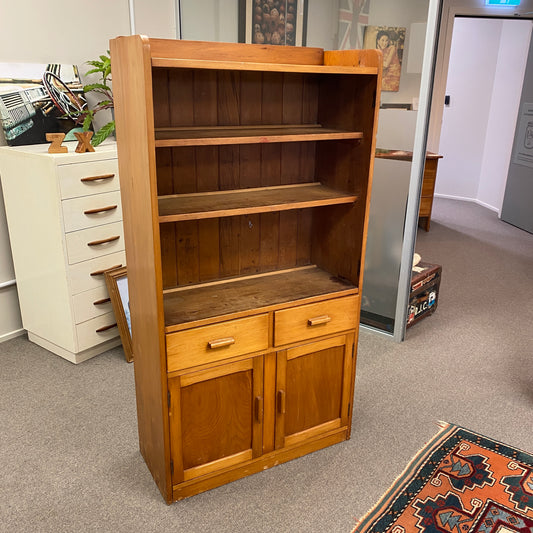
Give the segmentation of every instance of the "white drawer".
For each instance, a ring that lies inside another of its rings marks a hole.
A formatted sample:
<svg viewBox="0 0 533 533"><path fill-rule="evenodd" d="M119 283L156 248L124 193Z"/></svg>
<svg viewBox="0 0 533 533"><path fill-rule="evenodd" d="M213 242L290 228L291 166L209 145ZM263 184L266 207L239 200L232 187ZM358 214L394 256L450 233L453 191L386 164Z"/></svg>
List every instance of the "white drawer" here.
<svg viewBox="0 0 533 533"><path fill-rule="evenodd" d="M72 294L76 294L94 288L105 285L104 271L108 269L115 268L121 266L125 266L126 262L125 252L121 251L76 264L69 267L70 289Z"/></svg>
<svg viewBox="0 0 533 533"><path fill-rule="evenodd" d="M120 191L112 191L112 192L69 199L62 202L63 217L65 232L69 232L114 222L118 222L122 220L121 198Z"/></svg>
<svg viewBox="0 0 533 533"><path fill-rule="evenodd" d="M73 264L116 252L124 249L124 245L123 226L121 221L116 223L108 224L74 232L65 235L68 260L68 264Z"/></svg>
<svg viewBox="0 0 533 533"><path fill-rule="evenodd" d="M82 351L119 336L119 331L116 325L116 321L113 313L107 313L80 324L76 325L77 336L78 340L78 350Z"/></svg>
<svg viewBox="0 0 533 533"><path fill-rule="evenodd" d="M107 313L113 312L112 306L107 289L105 285L101 285L100 287L79 293L73 296L73 304L75 323L78 324Z"/></svg>
<svg viewBox="0 0 533 533"><path fill-rule="evenodd" d="M58 166L57 169L59 179L61 198L65 199L119 190L120 189L118 169L118 160L115 158L99 161L78 163Z"/></svg>

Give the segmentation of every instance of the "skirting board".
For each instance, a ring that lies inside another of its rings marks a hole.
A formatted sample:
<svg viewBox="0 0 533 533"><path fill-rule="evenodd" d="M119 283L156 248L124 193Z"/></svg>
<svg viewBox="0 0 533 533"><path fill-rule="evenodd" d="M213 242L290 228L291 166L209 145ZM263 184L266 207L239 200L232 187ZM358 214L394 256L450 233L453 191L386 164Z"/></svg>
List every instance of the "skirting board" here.
<svg viewBox="0 0 533 533"><path fill-rule="evenodd" d="M23 335L26 333L26 330L22 328L2 335L0 335L0 343L1 343Z"/></svg>
<svg viewBox="0 0 533 533"><path fill-rule="evenodd" d="M434 197L455 200L460 201L464 201L474 203L495 212L500 216L501 209L490 205L483 202L477 199L457 196L434 193Z"/></svg>

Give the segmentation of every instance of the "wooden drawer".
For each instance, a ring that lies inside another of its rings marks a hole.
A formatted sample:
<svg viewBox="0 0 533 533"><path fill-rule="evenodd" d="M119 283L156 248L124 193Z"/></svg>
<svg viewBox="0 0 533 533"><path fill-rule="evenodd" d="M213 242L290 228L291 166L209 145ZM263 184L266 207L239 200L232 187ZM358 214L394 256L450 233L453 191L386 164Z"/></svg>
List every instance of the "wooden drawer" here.
<svg viewBox="0 0 533 533"><path fill-rule="evenodd" d="M268 340L268 314L264 314L256 316L249 317L173 333L166 336L167 352L167 371L170 372L230 358L267 349L269 345Z"/></svg>
<svg viewBox="0 0 533 533"><path fill-rule="evenodd" d="M73 295L73 306L75 322L77 324L84 322L95 317L108 313L113 312L112 305L105 285L102 285L96 288Z"/></svg>
<svg viewBox="0 0 533 533"><path fill-rule="evenodd" d="M356 328L358 324L359 296L349 296L342 298L296 307L275 312L274 337L274 342L276 346L284 345L334 333Z"/></svg>
<svg viewBox="0 0 533 533"><path fill-rule="evenodd" d="M68 264L73 264L115 252L124 250L124 246L123 227L122 222L118 222L65 234L68 260Z"/></svg>
<svg viewBox="0 0 533 533"><path fill-rule="evenodd" d="M419 216L430 216L431 212L432 205L433 199L432 197L428 198L421 198L419 212Z"/></svg>
<svg viewBox="0 0 533 533"><path fill-rule="evenodd" d="M116 321L113 313L107 313L77 325L76 324L76 329L78 341L78 350L81 351L88 349L101 343L114 338L119 335L118 327L116 327Z"/></svg>
<svg viewBox="0 0 533 533"><path fill-rule="evenodd" d="M126 262L125 251L120 251L91 260L78 263L69 267L69 274L71 294L76 294L96 287L105 286L105 278L103 272L107 269L125 266Z"/></svg>
<svg viewBox="0 0 533 533"><path fill-rule="evenodd" d="M78 163L58 166L57 169L59 179L61 198L65 199L113 191L117 191L120 189L118 169L118 160L116 158L97 161Z"/></svg>
<svg viewBox="0 0 533 533"><path fill-rule="evenodd" d="M63 200L62 204L64 227L65 232L69 232L114 222L118 222L122 220L122 212L120 190L107 193Z"/></svg>

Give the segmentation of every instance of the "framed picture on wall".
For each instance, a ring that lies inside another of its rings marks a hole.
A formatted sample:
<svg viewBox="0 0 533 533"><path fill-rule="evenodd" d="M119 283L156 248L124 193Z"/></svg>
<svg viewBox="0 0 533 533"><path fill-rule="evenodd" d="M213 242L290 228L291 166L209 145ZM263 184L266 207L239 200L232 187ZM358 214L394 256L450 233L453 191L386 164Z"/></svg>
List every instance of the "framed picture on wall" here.
<svg viewBox="0 0 533 533"><path fill-rule="evenodd" d="M131 331L131 321L129 303L129 292L126 266L105 271L106 284L115 316L125 355L127 362L133 362L133 355Z"/></svg>
<svg viewBox="0 0 533 533"><path fill-rule="evenodd" d="M399 92L402 60L405 40L406 28L402 27L378 26L366 26L364 34L364 49L371 49L375 48L383 51L383 66L382 91Z"/></svg>
<svg viewBox="0 0 533 533"><path fill-rule="evenodd" d="M17 63L0 63L0 118L5 139L8 145L15 146L46 143L46 133L64 133L68 136L64 140L76 140L72 131L82 131L82 125L73 118L73 114L78 115L87 105L77 65Z"/></svg>
<svg viewBox="0 0 533 533"><path fill-rule="evenodd" d="M239 42L274 45L306 46L307 18L308 0L239 0Z"/></svg>

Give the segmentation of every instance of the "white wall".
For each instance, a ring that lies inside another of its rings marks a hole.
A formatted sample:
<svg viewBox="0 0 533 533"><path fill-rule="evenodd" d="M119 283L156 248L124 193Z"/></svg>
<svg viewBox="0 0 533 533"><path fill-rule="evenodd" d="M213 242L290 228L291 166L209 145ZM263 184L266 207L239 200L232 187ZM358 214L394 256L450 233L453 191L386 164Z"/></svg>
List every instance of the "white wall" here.
<svg viewBox="0 0 533 533"><path fill-rule="evenodd" d="M87 5L76 4L69 0L55 0L45 5L37 0L20 0L14 2L2 1L0 11L2 22L2 30L0 34L0 62L43 63L54 62L79 65L81 71L84 62L97 57L109 48L109 39L119 35L128 35L130 31L130 18L128 0L93 0ZM6 340L23 332L17 295L16 286L10 285L3 287L15 278L11 256L8 232L2 195L0 195L0 342ZM31 214L28 214L28 231L31 231ZM5 144L4 135L0 133L0 146ZM150 3L145 1L145 5L153 8ZM165 21L161 21L161 27L165 27Z"/></svg>
<svg viewBox="0 0 533 533"><path fill-rule="evenodd" d="M481 204L489 207L499 212L502 206L510 160L522 87L522 82L526 67L529 42L531 37L532 21L522 20L503 20L500 42L485 141L484 151L476 200Z"/></svg>
<svg viewBox="0 0 533 533"><path fill-rule="evenodd" d="M400 90L397 92L382 92L381 102L386 103L412 103L413 98L418 98L420 90L421 78L421 74L407 72L407 65L411 40L411 24L416 23L423 23L427 21L429 4L428 0L393 1L389 0L371 0L369 22L370 25L396 26L406 28L406 36L400 81Z"/></svg>
<svg viewBox="0 0 533 533"><path fill-rule="evenodd" d="M450 105L444 108L439 152L443 157L439 164L435 195L477 202L497 211L501 207L520 95L523 76L529 43L530 21L492 19L456 18L451 46L446 94L450 95Z"/></svg>

